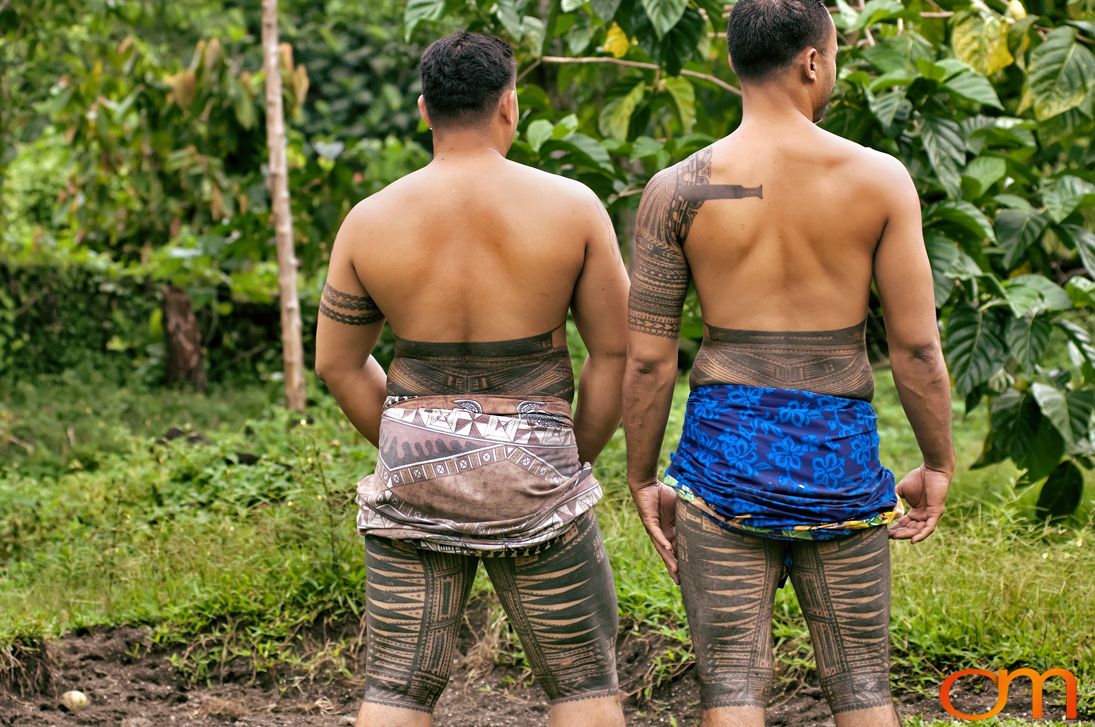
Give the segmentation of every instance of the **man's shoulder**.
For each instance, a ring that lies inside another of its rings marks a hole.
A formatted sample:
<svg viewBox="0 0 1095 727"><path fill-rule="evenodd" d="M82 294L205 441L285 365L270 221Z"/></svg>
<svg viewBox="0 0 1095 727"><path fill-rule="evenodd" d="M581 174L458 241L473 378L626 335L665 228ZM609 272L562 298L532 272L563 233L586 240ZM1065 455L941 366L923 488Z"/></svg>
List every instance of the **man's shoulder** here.
<svg viewBox="0 0 1095 727"><path fill-rule="evenodd" d="M654 190L668 187L670 191L677 184L678 180L694 180L703 175L709 173L713 154L717 141L692 153L683 159L659 171L652 175L646 185L647 189Z"/></svg>
<svg viewBox="0 0 1095 727"><path fill-rule="evenodd" d="M515 180L534 188L538 191L555 195L555 199L560 202L599 202L597 195L586 185L580 181L532 167L521 163L507 160L510 173L514 176Z"/></svg>
<svg viewBox="0 0 1095 727"><path fill-rule="evenodd" d="M857 174L875 181L887 181L892 182L909 176L907 169L899 159L887 153L858 143L827 131L822 130L834 146L846 157L848 161L856 170Z"/></svg>

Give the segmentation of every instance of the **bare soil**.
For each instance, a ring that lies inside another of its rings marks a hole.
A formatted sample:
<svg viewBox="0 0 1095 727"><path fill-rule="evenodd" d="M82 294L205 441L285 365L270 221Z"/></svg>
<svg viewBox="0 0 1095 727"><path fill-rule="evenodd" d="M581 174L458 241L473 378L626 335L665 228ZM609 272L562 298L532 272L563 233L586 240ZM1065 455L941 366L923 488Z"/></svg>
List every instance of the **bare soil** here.
<svg viewBox="0 0 1095 727"><path fill-rule="evenodd" d="M0 693L0 724L33 727L80 725L108 725L126 727L257 725L273 727L352 725L362 689L361 672L351 677L308 682L283 674L275 684L263 684L248 675L210 685L191 685L170 662L171 653L150 647L147 628L120 628L72 635L47 643L45 656L32 664L35 674L24 694ZM546 723L547 707L539 690L524 671L512 666L493 666L483 660L482 630L468 624L463 644L465 654L435 712L435 723L441 727L532 727ZM652 635L627 635L620 640L618 658L629 726L698 725L700 713L698 684L693 669L688 666L667 683L651 689L648 680L660 638ZM771 727L830 727L834 724L818 687L808 681L783 690L770 704L768 722ZM943 719L946 715L933 695L897 695L901 714ZM995 691L978 692L959 683L952 695L955 706L969 713L985 712L995 703ZM1030 717L1030 690L1015 683L1005 714ZM89 699L89 707L75 714L64 711L59 696L72 688L83 691ZM1063 718L1063 711L1054 697L1047 697L1046 717ZM48 669L49 679L41 678L42 669Z"/></svg>

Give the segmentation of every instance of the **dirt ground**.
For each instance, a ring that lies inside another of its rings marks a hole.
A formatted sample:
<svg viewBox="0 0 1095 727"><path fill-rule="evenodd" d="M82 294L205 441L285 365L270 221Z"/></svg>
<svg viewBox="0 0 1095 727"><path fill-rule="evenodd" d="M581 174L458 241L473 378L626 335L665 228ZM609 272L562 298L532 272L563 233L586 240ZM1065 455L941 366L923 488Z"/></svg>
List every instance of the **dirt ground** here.
<svg viewBox="0 0 1095 727"><path fill-rule="evenodd" d="M294 686L291 680L268 686L244 681L202 686L188 685L169 661L169 653L148 649L146 629L125 628L69 636L48 644L50 684L33 695L0 694L0 724L33 727L80 725L106 725L128 727L255 725L316 727L352 724L361 691L360 677ZM539 690L515 667L495 667L480 675L459 666L434 715L438 727L530 727L546 724L547 709ZM635 694L625 699L628 724L637 727L660 725L694 725L699 723L699 693L693 669L689 668L643 703ZM776 697L770 706L768 724L773 727L831 727L833 723L818 687L807 684ZM623 692L637 692L651 663L648 643L638 646L624 638L620 645L619 661ZM900 713L941 719L946 716L935 698L916 695L898 695ZM983 712L995 702L995 693L963 692L956 688L953 693L955 706L970 713ZM60 705L60 694L76 688L88 695L90 706L79 714L69 714ZM1013 689L1006 714L1029 716L1030 690ZM1062 710L1048 697L1045 717L1063 718Z"/></svg>

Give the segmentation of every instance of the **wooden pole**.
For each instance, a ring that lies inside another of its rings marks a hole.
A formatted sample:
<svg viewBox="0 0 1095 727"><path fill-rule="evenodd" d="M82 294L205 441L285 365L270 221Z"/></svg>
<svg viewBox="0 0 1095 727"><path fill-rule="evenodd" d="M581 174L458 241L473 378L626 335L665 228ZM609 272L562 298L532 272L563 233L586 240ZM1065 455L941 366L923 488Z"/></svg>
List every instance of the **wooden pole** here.
<svg viewBox="0 0 1095 727"><path fill-rule="evenodd" d="M266 103L266 126L269 156L269 183L275 232L279 275L279 292L286 400L289 409L303 411L306 403L300 309L296 283L298 264L294 251L291 213L287 179L286 141L278 40L277 0L262 0L262 37Z"/></svg>

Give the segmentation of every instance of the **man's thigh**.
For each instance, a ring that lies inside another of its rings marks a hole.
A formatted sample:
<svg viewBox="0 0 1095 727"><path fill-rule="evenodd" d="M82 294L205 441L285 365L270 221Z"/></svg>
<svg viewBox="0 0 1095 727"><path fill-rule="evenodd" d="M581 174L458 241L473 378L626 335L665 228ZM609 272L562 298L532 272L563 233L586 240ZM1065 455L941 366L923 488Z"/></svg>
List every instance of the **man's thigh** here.
<svg viewBox="0 0 1095 727"><path fill-rule="evenodd" d="M691 505L678 500L676 528L680 582L695 651L704 709L735 706L766 707L773 671L771 623L775 592L782 578L785 543L730 531L713 522Z"/></svg>
<svg viewBox="0 0 1095 727"><path fill-rule="evenodd" d="M542 552L527 556L484 559L485 566L506 613L519 636L534 674L552 702L615 696L619 693L615 659L615 646L618 628L618 609L612 573L594 513L590 511L578 518L569 530Z"/></svg>
<svg viewBox="0 0 1095 727"><path fill-rule="evenodd" d="M834 712L843 712L890 704L889 667L890 568L887 529L877 526L833 541L795 543L792 547L793 560L791 579L809 628L823 690Z"/></svg>
<svg viewBox="0 0 1095 727"><path fill-rule="evenodd" d="M476 557L442 553L417 548L409 544L375 537L366 537L367 574L366 593L367 644L365 701L430 712L448 683L464 611L478 564Z"/></svg>

